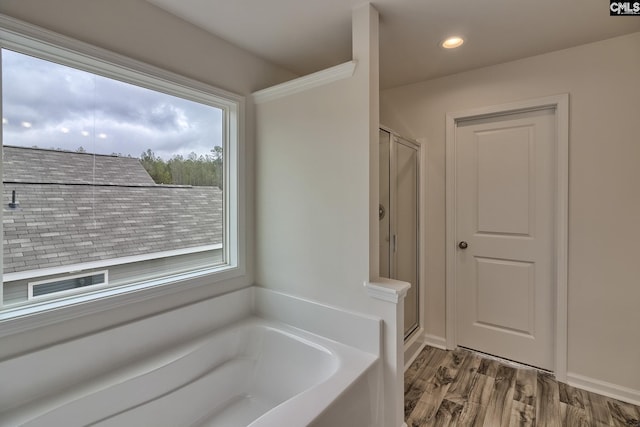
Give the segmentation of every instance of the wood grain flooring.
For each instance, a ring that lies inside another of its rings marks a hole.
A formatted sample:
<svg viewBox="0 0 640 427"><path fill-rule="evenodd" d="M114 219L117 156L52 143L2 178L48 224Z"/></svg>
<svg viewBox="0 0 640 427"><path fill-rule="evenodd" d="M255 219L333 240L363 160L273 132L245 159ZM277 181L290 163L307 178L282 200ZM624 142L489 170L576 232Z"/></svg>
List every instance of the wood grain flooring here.
<svg viewBox="0 0 640 427"><path fill-rule="evenodd" d="M446 351L426 346L405 373L405 419L409 427L438 426L484 426L491 427L524 426L564 426L575 427L592 426L596 427L609 426L640 427L640 407L572 387L556 381L551 375L529 368L514 367L463 349Z"/></svg>

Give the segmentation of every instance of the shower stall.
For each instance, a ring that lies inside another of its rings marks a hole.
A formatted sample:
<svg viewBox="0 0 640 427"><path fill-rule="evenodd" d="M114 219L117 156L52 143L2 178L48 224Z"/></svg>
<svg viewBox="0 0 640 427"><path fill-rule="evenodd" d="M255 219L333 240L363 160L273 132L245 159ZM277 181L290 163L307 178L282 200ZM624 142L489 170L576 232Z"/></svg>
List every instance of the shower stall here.
<svg viewBox="0 0 640 427"><path fill-rule="evenodd" d="M405 341L420 329L420 264L419 260L420 234L419 228L420 188L420 145L400 136L385 128L380 128L379 133L380 163L380 172L379 195L380 199L379 214L380 238L380 276L408 282L412 285L405 299L404 326Z"/></svg>

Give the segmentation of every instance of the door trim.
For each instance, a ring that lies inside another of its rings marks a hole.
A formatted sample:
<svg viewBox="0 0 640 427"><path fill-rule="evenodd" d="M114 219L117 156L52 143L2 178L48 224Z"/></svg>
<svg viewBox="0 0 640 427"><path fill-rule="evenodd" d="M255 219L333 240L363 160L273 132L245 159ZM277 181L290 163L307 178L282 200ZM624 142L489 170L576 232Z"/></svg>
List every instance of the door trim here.
<svg viewBox="0 0 640 427"><path fill-rule="evenodd" d="M556 125L555 134L556 138L555 165L556 178L555 219L555 232L554 241L556 252L554 259L555 295L554 362L555 367L554 372L557 379L562 382L566 382L567 372L567 302L568 246L568 175L569 163L568 156L569 134L569 94L551 96L451 113L446 113L446 287L446 344L448 349L453 349L457 346L456 327L456 271L455 267L456 247L456 157L456 124L464 120L498 116L534 110L547 109L555 109Z"/></svg>

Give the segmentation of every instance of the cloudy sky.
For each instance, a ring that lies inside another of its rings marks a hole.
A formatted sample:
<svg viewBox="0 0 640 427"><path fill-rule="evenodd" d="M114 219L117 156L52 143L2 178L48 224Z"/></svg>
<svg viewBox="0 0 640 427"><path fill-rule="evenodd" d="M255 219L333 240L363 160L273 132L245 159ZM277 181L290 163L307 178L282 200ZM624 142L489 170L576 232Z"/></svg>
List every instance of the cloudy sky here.
<svg viewBox="0 0 640 427"><path fill-rule="evenodd" d="M89 152L104 154L120 153L137 157L149 148L166 161L176 153L186 157L189 153L206 154L216 145L221 145L222 125L222 110L216 108L113 80L3 49L2 54L2 98L3 144L45 148L58 148L74 151L81 146Z"/></svg>

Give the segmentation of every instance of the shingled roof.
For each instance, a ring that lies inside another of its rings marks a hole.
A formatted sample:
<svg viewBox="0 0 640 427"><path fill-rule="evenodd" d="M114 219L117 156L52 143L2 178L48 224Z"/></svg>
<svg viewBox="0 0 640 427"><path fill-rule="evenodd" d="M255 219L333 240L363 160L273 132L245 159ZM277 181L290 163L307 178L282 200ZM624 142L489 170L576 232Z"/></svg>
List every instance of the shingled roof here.
<svg viewBox="0 0 640 427"><path fill-rule="evenodd" d="M119 185L155 185L153 180L141 165L138 159L134 158L105 155L97 155L65 151L7 146L3 146L3 182L14 182L74 184Z"/></svg>
<svg viewBox="0 0 640 427"><path fill-rule="evenodd" d="M155 185L137 159L14 147L3 147L4 186L3 216L4 238L4 274L8 273L52 267L217 244L222 243L222 191L216 187L171 186ZM17 209L10 208L12 191L16 191Z"/></svg>

